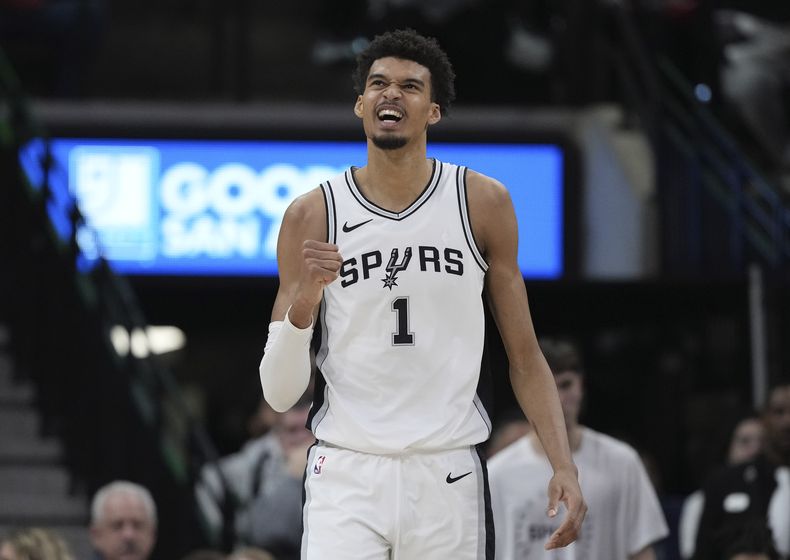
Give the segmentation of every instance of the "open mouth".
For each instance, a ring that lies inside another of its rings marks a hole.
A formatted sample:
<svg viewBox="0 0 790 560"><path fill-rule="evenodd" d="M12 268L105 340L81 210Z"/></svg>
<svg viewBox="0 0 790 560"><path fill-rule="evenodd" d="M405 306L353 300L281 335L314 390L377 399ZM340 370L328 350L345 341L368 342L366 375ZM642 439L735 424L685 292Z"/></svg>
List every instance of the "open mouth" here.
<svg viewBox="0 0 790 560"><path fill-rule="evenodd" d="M377 116L380 121L388 123L396 123L403 119L403 113L396 109L388 108L383 108L378 111Z"/></svg>

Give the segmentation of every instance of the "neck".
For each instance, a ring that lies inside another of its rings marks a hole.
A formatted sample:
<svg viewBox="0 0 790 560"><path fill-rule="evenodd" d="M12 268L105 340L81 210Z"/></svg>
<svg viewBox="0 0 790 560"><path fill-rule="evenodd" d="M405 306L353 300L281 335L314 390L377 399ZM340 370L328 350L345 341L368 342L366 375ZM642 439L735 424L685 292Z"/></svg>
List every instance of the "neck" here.
<svg viewBox="0 0 790 560"><path fill-rule="evenodd" d="M366 166L356 171L355 179L363 194L376 204L393 211L400 211L412 203L425 187L430 179L433 168L432 162L427 159L427 150L424 143L420 146L408 146L395 150L381 150L368 141L368 161Z"/></svg>
<svg viewBox="0 0 790 560"><path fill-rule="evenodd" d="M577 423L570 424L570 422L567 427L567 435L570 449L572 453L577 452L581 445L583 437L583 427ZM542 455L546 455L535 430L531 430L529 437L536 452Z"/></svg>
<svg viewBox="0 0 790 560"><path fill-rule="evenodd" d="M763 453L768 460L770 462L776 465L790 466L790 454L784 453L780 450L773 447L769 445L767 445Z"/></svg>
<svg viewBox="0 0 790 560"><path fill-rule="evenodd" d="M576 452L580 448L582 440L583 434L582 428L579 424L575 424L568 427L568 436L569 444L571 452Z"/></svg>

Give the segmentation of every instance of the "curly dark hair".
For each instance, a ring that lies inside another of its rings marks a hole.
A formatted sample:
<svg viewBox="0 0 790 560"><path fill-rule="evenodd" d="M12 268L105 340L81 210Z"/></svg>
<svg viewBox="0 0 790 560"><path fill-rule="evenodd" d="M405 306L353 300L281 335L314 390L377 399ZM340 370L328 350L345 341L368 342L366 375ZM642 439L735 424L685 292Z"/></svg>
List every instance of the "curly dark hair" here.
<svg viewBox="0 0 790 560"><path fill-rule="evenodd" d="M404 29L384 33L375 37L372 41L357 57L357 64L353 76L355 90L360 96L364 91L368 74L374 61L386 57L392 57L415 62L430 70L432 101L438 104L442 115L446 115L450 105L455 98L455 89L454 85L455 73L447 55L442 49L436 39L422 36L412 29Z"/></svg>

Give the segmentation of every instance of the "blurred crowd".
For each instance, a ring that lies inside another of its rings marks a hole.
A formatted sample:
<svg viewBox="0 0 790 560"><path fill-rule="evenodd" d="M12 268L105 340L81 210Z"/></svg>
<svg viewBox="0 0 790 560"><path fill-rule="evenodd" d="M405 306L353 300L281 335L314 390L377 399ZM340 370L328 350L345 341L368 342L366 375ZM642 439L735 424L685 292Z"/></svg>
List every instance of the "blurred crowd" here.
<svg viewBox="0 0 790 560"><path fill-rule="evenodd" d="M698 489L685 497L679 516L673 513L672 505L660 491L660 477L643 446L633 445L582 424L585 413L597 405L586 397L585 367L578 346L566 338L540 339L541 347L555 378L573 455L590 509L582 535L571 545L580 559L601 560L612 559L772 560L790 557L790 386L785 381L772 387L762 410L730 418L732 430L722 421L722 432L711 437L726 436L726 446L717 465L700 477ZM301 539L302 482L308 448L315 440L305 426L311 403L308 393L286 413L275 413L263 400L250 419L248 440L239 450L203 467L195 486L196 506L218 543L187 552L182 560L291 560L299 558ZM485 445L497 539L497 559L505 560L544 558L543 543L558 522L545 517L545 486L552 469L528 420L518 411L503 410L497 418L491 438ZM92 498L87 534L98 560L146 560L154 557L157 538L157 508L151 493L141 484L116 480L99 489ZM68 543L55 528L20 527L0 538L1 560L76 560ZM230 539L220 545L223 530Z"/></svg>

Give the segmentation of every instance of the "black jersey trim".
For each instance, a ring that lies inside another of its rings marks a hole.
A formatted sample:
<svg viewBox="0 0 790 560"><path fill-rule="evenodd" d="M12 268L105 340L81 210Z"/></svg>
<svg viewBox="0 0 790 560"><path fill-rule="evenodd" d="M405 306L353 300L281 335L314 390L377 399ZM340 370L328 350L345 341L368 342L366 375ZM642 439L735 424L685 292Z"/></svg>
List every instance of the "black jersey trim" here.
<svg viewBox="0 0 790 560"><path fill-rule="evenodd" d="M329 351L328 344L328 331L326 325L326 317L325 319L326 311L326 301L322 299L319 309L318 319L319 323L318 328L319 326L321 332L319 345L316 354L316 368L321 369Z"/></svg>
<svg viewBox="0 0 790 560"><path fill-rule="evenodd" d="M346 183L352 195L357 201L361 205L369 211L379 216L393 220L398 221L402 220L415 213L420 207L424 205L435 191L441 180L443 165L441 161L433 159L433 165L431 177L426 186L418 197L407 208L400 212L393 212L380 207L367 199L362 193L356 183L353 172L354 168L347 170L345 174Z"/></svg>
<svg viewBox="0 0 790 560"><path fill-rule="evenodd" d="M492 422L487 410L493 410L493 383L490 364L489 325L493 320L491 316L489 308L486 304L485 299L481 298L484 312L484 331L483 346L480 358L480 366L477 385L473 400L473 404L477 410L488 431L488 437L492 432Z"/></svg>
<svg viewBox="0 0 790 560"><path fill-rule="evenodd" d="M488 265L483 257L474 237L468 210L468 201L466 183L466 179L467 167L459 166L456 171L456 182L458 197L459 210L461 217L462 225L466 241L478 265L484 273L488 270Z"/></svg>
<svg viewBox="0 0 790 560"><path fill-rule="evenodd" d="M320 345L316 353L316 371L315 375L313 404L310 411L307 422L307 427L314 433L318 426L326 415L328 411L328 400L326 397L326 381L322 372L323 365L328 355L328 331L326 327L326 302L322 300L319 311Z"/></svg>
<svg viewBox="0 0 790 560"><path fill-rule="evenodd" d="M337 234L336 236L337 226L336 207L334 199L334 195L332 187L329 181L321 184L322 191L324 198L326 210L327 226L327 243L336 243Z"/></svg>
<svg viewBox="0 0 790 560"><path fill-rule="evenodd" d="M308 519L308 509L312 498L308 483L309 470L314 463L315 457L319 444L317 440L310 447L307 452L307 462L302 479L302 508L301 523L302 537L301 544L302 550L306 550L308 541L309 528Z"/></svg>
<svg viewBox="0 0 790 560"><path fill-rule="evenodd" d="M482 494L484 514L483 531L485 542L481 548L483 548L484 556L485 560L495 560L495 530L491 499L487 462L480 446L475 446L473 453L477 460L481 472L483 484ZM483 557L479 553L477 557Z"/></svg>

